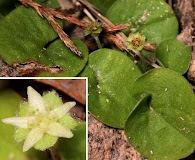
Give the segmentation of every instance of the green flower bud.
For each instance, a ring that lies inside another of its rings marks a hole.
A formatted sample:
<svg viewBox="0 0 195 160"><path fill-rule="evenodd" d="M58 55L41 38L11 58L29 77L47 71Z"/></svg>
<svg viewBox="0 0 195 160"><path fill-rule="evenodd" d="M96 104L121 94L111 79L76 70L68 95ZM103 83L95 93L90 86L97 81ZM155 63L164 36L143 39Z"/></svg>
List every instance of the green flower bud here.
<svg viewBox="0 0 195 160"><path fill-rule="evenodd" d="M135 50L139 51L143 49L146 37L140 33L138 32L136 33L134 33L130 34L126 40L127 44L127 48L130 50Z"/></svg>

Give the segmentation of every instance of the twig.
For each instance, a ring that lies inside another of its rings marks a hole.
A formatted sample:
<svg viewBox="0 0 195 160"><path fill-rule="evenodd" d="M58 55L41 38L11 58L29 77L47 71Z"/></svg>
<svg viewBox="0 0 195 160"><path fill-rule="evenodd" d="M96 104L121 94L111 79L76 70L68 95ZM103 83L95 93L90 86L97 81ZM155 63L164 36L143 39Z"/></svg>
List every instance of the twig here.
<svg viewBox="0 0 195 160"><path fill-rule="evenodd" d="M167 2L171 8L173 7L172 2L172 0L168 0L168 2Z"/></svg>
<svg viewBox="0 0 195 160"><path fill-rule="evenodd" d="M104 26L106 25L101 26L102 31L106 33L106 37L108 39L112 41L119 49L124 50L124 45L123 41L122 41L115 36L116 35L107 34L108 33L112 33L116 34L113 32L118 32L129 27L129 24L119 24L121 25L111 26ZM87 29L92 24L90 23L81 21L78 19L74 17L67 16L65 17L59 13L55 13L56 17L60 18L61 19L65 20L77 25L78 26L82 27L83 29ZM98 46L101 48L99 44ZM101 42L96 43L98 44ZM131 53L130 54L133 56Z"/></svg>
<svg viewBox="0 0 195 160"><path fill-rule="evenodd" d="M110 34L106 34L106 38L109 40L110 40L116 44L118 48L129 53L132 57L136 57L135 56L141 57L141 53L133 52L135 51L130 51L127 49L126 38L127 38L125 34L122 32L120 32L121 28L120 29L117 33L114 34L116 35ZM120 27L118 26L120 25L116 26L105 17L98 12L94 7L94 6L90 4L90 3L85 0L77 0L89 9L93 15L103 23L107 28L112 30L113 32L112 28L115 28ZM154 51L156 49L156 45L151 43L146 43L148 44L145 44L144 48L147 49L149 48L149 50ZM158 64L152 63L149 59L145 58L146 62L147 63L152 66L156 68L160 68L160 66ZM124 24L122 25L128 25L125 27L129 27L129 24ZM107 32L109 32L108 29ZM103 31L103 28L102 29Z"/></svg>
<svg viewBox="0 0 195 160"><path fill-rule="evenodd" d="M42 71L46 71L52 74L57 74L63 71L59 66L45 66L35 61L28 61L21 63L12 63L12 65L10 66L3 61L1 57L0 60L0 77L17 77L32 76L36 75L37 72Z"/></svg>
<svg viewBox="0 0 195 160"><path fill-rule="evenodd" d="M94 9L93 5L92 5L85 0L78 0L78 1L87 7L95 17L99 19L101 22L107 26L110 26L111 27L115 25L111 22L97 11ZM122 43L122 45L120 49L124 50L128 52L129 52L127 48L127 46L125 42L126 38L127 37L123 34L125 33L119 32L117 33L116 34L116 35Z"/></svg>
<svg viewBox="0 0 195 160"><path fill-rule="evenodd" d="M63 30L61 26L55 21L54 14L51 13L58 13L59 11L58 12L53 9L46 7L43 6L37 3L32 0L19 0L22 4L26 6L30 6L34 8L41 17L45 17L47 20L52 26L55 31L56 31L60 38L65 44L69 49L79 56L82 56L82 54L73 43L69 37Z"/></svg>
<svg viewBox="0 0 195 160"><path fill-rule="evenodd" d="M78 26L84 28L82 29L86 29L92 24L84 21L82 21L80 20L75 17L68 16L64 17L61 13L52 13L56 15L56 17L70 22L77 25ZM125 29L129 27L129 24L119 24L121 25L110 26L112 27L104 26L106 25L101 26L102 31L108 33L112 33L117 32L121 30Z"/></svg>
<svg viewBox="0 0 195 160"><path fill-rule="evenodd" d="M108 34L104 35L108 38L107 39L111 41L115 44L116 44L116 45L120 50L124 50L123 49L124 46L122 41L118 39L119 38L115 35L111 34ZM134 53L133 55L130 51L129 53L132 57L136 57L134 56L137 55L134 51L133 53Z"/></svg>
<svg viewBox="0 0 195 160"><path fill-rule="evenodd" d="M75 53L80 56L81 56L81 52L74 46L73 42L69 39L68 35L64 32L59 24L55 21L54 17L62 19L70 22L84 28L85 30L89 25L89 23L83 22L82 22L76 18L72 17L66 16L62 13L62 11L46 7L42 6L43 5L38 4L31 0L20 0L20 2L26 6L30 6L34 8L41 17L45 17L52 26L53 28L58 34L60 38L65 44L68 48L69 48ZM106 26L102 27L102 30L106 32L112 32L119 31L128 27L129 27L129 24L125 24L116 26L113 24L108 20L97 12L92 6L92 5L87 2L87 7L91 7L92 11L94 12L96 16L100 17L100 18ZM124 50L128 51L125 41L126 37L122 32L120 32L115 35L120 39L121 43L119 48L122 50ZM121 34L124 37L122 38L121 39Z"/></svg>
<svg viewBox="0 0 195 160"><path fill-rule="evenodd" d="M73 43L70 39L68 35L64 32L60 25L56 22L54 17L71 22L72 23L85 29L89 27L90 23L84 22L81 21L74 17L66 16L64 16L64 14L62 10L58 10L47 7L45 7L37 3L32 0L18 0L24 5L33 7L41 17L45 17L50 24L51 24L53 28L58 34L60 38L70 50L80 56L82 55L81 53ZM129 53L133 57L137 56L141 56L133 51L127 49L126 38L125 34L120 31L130 26L127 24L115 25L111 22L105 17L100 14L94 7L94 6L89 3L85 0L78 0L79 2L85 6L89 10L88 15L91 16L91 13L104 24L101 28L104 33L107 33L105 34L107 39L112 41L118 48ZM157 63L156 65L155 65L148 60L146 58L146 62L153 66L158 67ZM152 51L153 50L156 49L154 48L156 47L151 45L150 47ZM145 44L145 48L148 48L148 44L147 47ZM92 21L94 21L93 17L92 16Z"/></svg>
<svg viewBox="0 0 195 160"><path fill-rule="evenodd" d="M95 22L95 19L91 13L85 8L84 7L83 11L92 22ZM76 0L72 0L72 2L76 4L76 6L81 6L81 3Z"/></svg>
<svg viewBox="0 0 195 160"><path fill-rule="evenodd" d="M16 72L18 73L18 76L23 76L31 74L33 74L33 72L40 71L46 71L52 74L58 74L63 71L59 66L45 66L35 61L30 60L22 63L14 63L13 62L12 67L15 71Z"/></svg>

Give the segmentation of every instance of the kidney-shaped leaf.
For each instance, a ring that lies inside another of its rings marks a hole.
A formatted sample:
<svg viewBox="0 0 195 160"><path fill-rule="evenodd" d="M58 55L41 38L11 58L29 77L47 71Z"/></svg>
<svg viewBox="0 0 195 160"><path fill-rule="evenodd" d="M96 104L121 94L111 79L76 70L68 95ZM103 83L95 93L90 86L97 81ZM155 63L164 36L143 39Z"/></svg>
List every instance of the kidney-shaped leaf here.
<svg viewBox="0 0 195 160"><path fill-rule="evenodd" d="M120 128L124 127L126 119L134 106L136 102L132 95L132 86L136 78L137 78L141 75L140 71L130 58L122 53L123 52L107 49L100 49L90 54L89 59L89 65L82 75L89 77L89 111L94 115L101 121L110 126Z"/></svg>
<svg viewBox="0 0 195 160"><path fill-rule="evenodd" d="M101 13L105 15L109 8L116 0L88 0L88 2L92 4L96 7L97 7L97 10L98 8L101 12Z"/></svg>
<svg viewBox="0 0 195 160"><path fill-rule="evenodd" d="M49 45L49 47L45 49L48 45L50 43L58 36L53 29L47 21L39 16L34 9L21 6L14 10L4 18L0 22L0 54L4 61L10 65L14 62L24 62L28 60L33 60L45 65L53 66L60 65L63 71L59 76L75 76L81 71L85 64L87 60L87 56L88 52L85 45L79 41L77 44L78 49L82 52L84 56L79 59L62 43L58 41ZM48 76L52 74L42 74L44 76Z"/></svg>
<svg viewBox="0 0 195 160"><path fill-rule="evenodd" d="M164 0L148 0L150 1L142 0L117 0L109 9L107 13L107 17L115 24L128 23L130 24L130 29L126 30L125 33L130 34L128 33L138 31L140 32L146 36L148 42L151 42L159 44L162 41L167 39L176 37L178 30L178 23L173 11L172 10L166 3Z"/></svg>
<svg viewBox="0 0 195 160"><path fill-rule="evenodd" d="M56 65L61 67L63 71L58 74L51 74L47 72L41 72L39 76L62 76L70 77L77 76L85 66L88 60L88 50L85 44L79 40L73 40L74 43L77 47L82 53L82 57L80 57L75 54L68 49L61 40L58 40L54 42L44 51L44 53L49 59L42 61L45 65L49 66Z"/></svg>
<svg viewBox="0 0 195 160"><path fill-rule="evenodd" d="M37 14L35 10L31 8L27 8L23 6L20 6L14 10L3 19L0 23L0 53L4 60L9 64L13 63L14 62L23 62L30 59L37 60L41 61L39 59L40 55L42 59L46 59L46 57L42 52L45 45L49 42L57 37L57 35L47 21L42 18Z"/></svg>
<svg viewBox="0 0 195 160"><path fill-rule="evenodd" d="M189 66L191 57L191 48L188 46L187 46L182 42L175 39L168 39L170 40L166 40L160 43L156 50L156 56L159 61L164 65L164 67L171 69L182 74L184 74L187 70Z"/></svg>
<svg viewBox="0 0 195 160"><path fill-rule="evenodd" d="M178 159L183 158L192 153L194 149L195 137L195 99L193 91L187 80L177 73L168 69L155 69L148 72L136 80L133 88L134 92L135 99L144 99L139 103L138 103L136 108L129 117L126 123L125 127L125 131L129 141L134 146L145 156L151 159L155 159L162 160ZM151 99L149 96L146 95L151 95Z"/></svg>

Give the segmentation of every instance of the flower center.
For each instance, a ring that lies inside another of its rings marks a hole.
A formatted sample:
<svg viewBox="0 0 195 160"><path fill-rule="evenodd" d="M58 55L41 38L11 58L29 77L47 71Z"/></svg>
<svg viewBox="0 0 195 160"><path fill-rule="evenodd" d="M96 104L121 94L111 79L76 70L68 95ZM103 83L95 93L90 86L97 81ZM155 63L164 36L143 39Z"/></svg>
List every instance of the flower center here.
<svg viewBox="0 0 195 160"><path fill-rule="evenodd" d="M44 113L36 112L36 113L33 117L33 119L29 120L28 123L29 128L34 128L38 127L39 128L44 132L46 132L48 128L49 124L55 121L57 121L57 119L55 115L53 113L52 115L48 112Z"/></svg>
<svg viewBox="0 0 195 160"><path fill-rule="evenodd" d="M142 42L140 38L134 38L130 43L132 44L133 48L137 48L141 46L142 44Z"/></svg>

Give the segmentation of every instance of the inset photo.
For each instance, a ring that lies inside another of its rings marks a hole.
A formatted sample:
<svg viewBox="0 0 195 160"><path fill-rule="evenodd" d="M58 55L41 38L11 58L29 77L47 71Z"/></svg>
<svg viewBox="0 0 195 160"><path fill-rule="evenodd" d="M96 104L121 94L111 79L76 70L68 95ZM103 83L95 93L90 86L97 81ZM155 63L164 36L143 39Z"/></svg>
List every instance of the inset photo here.
<svg viewBox="0 0 195 160"><path fill-rule="evenodd" d="M43 79L0 79L0 135L1 139L0 144L0 155L1 159L10 160L66 160L86 160L87 144L86 146L87 131L86 127L87 103L87 78L65 78Z"/></svg>

